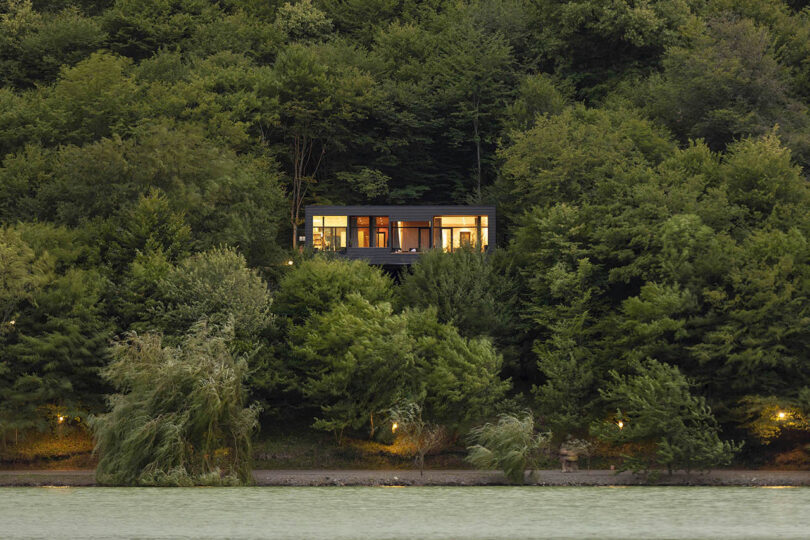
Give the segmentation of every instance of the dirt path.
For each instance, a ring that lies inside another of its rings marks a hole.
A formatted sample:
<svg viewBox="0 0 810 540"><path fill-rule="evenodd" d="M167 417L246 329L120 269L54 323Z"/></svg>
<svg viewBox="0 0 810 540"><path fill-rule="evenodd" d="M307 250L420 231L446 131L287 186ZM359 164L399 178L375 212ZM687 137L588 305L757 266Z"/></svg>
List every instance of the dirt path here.
<svg viewBox="0 0 810 540"><path fill-rule="evenodd" d="M418 471L406 470L254 470L254 477L258 486L354 486L421 485L467 486L480 485L503 485L507 483L502 473L491 471L454 470L427 470L422 477ZM810 471L718 470L704 473L661 475L655 485L751 486L810 486ZM599 486L644 485L644 479L629 473L616 473L605 470L582 471L574 473L565 473L555 470L542 470L528 484L550 486ZM10 471L0 471L0 486L95 486L93 470L63 471Z"/></svg>

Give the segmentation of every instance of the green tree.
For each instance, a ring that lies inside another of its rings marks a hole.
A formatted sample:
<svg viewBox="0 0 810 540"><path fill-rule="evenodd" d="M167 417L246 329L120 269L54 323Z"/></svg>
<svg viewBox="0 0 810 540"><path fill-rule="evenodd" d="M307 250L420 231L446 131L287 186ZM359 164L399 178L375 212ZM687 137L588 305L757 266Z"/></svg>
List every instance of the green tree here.
<svg viewBox="0 0 810 540"><path fill-rule="evenodd" d="M770 33L749 19L720 19L706 24L688 46L672 47L664 58L662 75L652 79L646 107L654 117L660 119L682 140L702 138L713 150L721 150L736 139L751 135L765 135L777 124L791 145L802 157L803 161L807 161L808 141L804 134L809 124L806 107L791 96L788 70L779 64ZM644 96L643 92L634 91L635 96Z"/></svg>
<svg viewBox="0 0 810 540"><path fill-rule="evenodd" d="M1 227L0 232L0 323L5 328L15 320L19 309L25 303L32 303L34 299L34 293L48 280L50 273L50 264L46 257L38 257L35 253L22 238L18 231L10 227Z"/></svg>
<svg viewBox="0 0 810 540"><path fill-rule="evenodd" d="M439 323L434 310L405 312L396 316L388 303L373 304L356 294L352 294L325 313L312 315L305 324L292 330L290 342L295 356L298 387L307 400L320 408L321 416L316 419L314 427L335 432L339 439L346 428L357 430L370 423L372 437L381 417L401 399L412 400L421 407L424 420L457 430L488 414L509 386L498 378L501 360L489 341L480 339L466 340L451 326Z"/></svg>
<svg viewBox="0 0 810 540"><path fill-rule="evenodd" d="M515 100L507 106L504 116L505 127L509 131L525 131L533 127L538 116L559 114L565 109L569 100L568 91L560 88L561 84L545 74L533 74L524 77L519 84Z"/></svg>
<svg viewBox="0 0 810 540"><path fill-rule="evenodd" d="M391 301L393 292L393 284L390 278L377 267L371 266L362 261L348 261L317 256L295 263L286 275L281 278L274 299L272 310L279 317L293 324L300 324L306 321L310 316L325 313L348 298L349 294L356 294L372 304Z"/></svg>
<svg viewBox="0 0 810 540"><path fill-rule="evenodd" d="M59 144L91 142L123 131L135 120L137 111L136 85L129 73L131 62L126 58L105 52L96 52L72 67L63 67L56 83L47 93L48 106L44 111L46 117L38 119L46 130L41 134L42 138Z"/></svg>
<svg viewBox="0 0 810 540"><path fill-rule="evenodd" d="M102 27L108 35L109 48L119 54L138 60L149 57L163 47L181 46L192 37L200 24L212 21L221 13L217 6L202 0L163 0L156 2L144 0L116 0L112 6L104 11L101 17Z"/></svg>
<svg viewBox="0 0 810 540"><path fill-rule="evenodd" d="M668 134L631 109L589 109L581 105L575 105L554 116L538 117L530 130L512 135L513 142L502 150L500 155L504 160L499 188L507 216L514 221L521 214L534 206L549 207L555 204L566 203L577 205L587 201L608 206L612 200L626 196L639 182L649 177L649 170L659 164L675 150Z"/></svg>
<svg viewBox="0 0 810 540"><path fill-rule="evenodd" d="M439 250L433 250L422 255L416 263L403 273L400 286L396 290L397 302L403 306L424 309L435 305L441 321L455 326L465 337L488 336L496 338L510 334L515 327L516 286L504 269L497 267L491 255L469 250L458 250L452 253L446 253Z"/></svg>
<svg viewBox="0 0 810 540"><path fill-rule="evenodd" d="M140 196L135 206L125 211L119 223L108 222L104 234L105 238L104 257L113 268L120 270L128 265L138 255L158 251L164 254L168 260L175 261L188 252L191 241L191 231L182 213L172 211L169 201L165 194L158 189L152 189L146 194Z"/></svg>
<svg viewBox="0 0 810 540"><path fill-rule="evenodd" d="M634 374L622 376L612 371L612 385L599 391L609 407L616 408L615 417L608 421L595 422L592 427L592 433L613 444L634 443L651 443L654 449L652 453L629 456L623 466L630 469L647 471L656 463L666 466L670 473L674 470L683 469L687 471L729 464L740 445L719 439L717 423L704 399L693 395L686 379L677 368L652 360L640 363Z"/></svg>
<svg viewBox="0 0 810 540"><path fill-rule="evenodd" d="M417 378L416 360L404 322L401 317L394 316L389 303L372 304L357 294L350 294L344 303L337 304L329 311L311 316L304 325L293 329L291 337L292 349L298 360L300 377L299 388L306 401L321 410L312 427L334 432L340 442L346 429L358 430L369 423L372 438L376 427L374 418L380 419Z"/></svg>
<svg viewBox="0 0 810 540"><path fill-rule="evenodd" d="M273 141L280 140L283 150L278 150L285 158L290 180L290 209L289 218L293 236L292 247L297 247L302 206L328 152L345 149L353 137L352 125L366 117L373 81L370 76L352 67L329 66L320 59L318 49L292 43L279 54L273 68L273 80L265 91L276 103L277 119L267 127L271 132L264 136Z"/></svg>
<svg viewBox="0 0 810 540"><path fill-rule="evenodd" d="M489 339L478 337L468 339L462 336L453 325L440 322L434 307L423 310L406 310L400 316L405 322L408 341L415 357L415 366L404 395L420 405L425 420L441 424L455 432L464 431L474 422L490 415L510 387L509 381L502 381L499 376L503 359Z"/></svg>
<svg viewBox="0 0 810 540"><path fill-rule="evenodd" d="M542 0L533 4L530 19L538 30L532 44L534 53L539 55L543 64L573 81L583 97L598 98L627 74L649 71L657 66L666 48L681 42L683 29L692 19L689 3L678 0L654 0L642 2L630 2L623 0L577 0L569 2L560 2L556 0Z"/></svg>
<svg viewBox="0 0 810 540"><path fill-rule="evenodd" d="M286 3L277 10L276 15L275 26L291 41L321 40L329 36L332 31L332 23L323 11L312 5L311 0L303 0L294 4Z"/></svg>
<svg viewBox="0 0 810 540"><path fill-rule="evenodd" d="M438 37L439 50L435 63L435 79L442 107L447 107L454 120L445 134L452 143L459 146L471 145L474 149L474 161L467 167L474 171L474 190L469 189L463 190L469 195L472 191L480 201L484 179L484 163L488 158L487 151L492 149L497 127L496 117L502 115L511 90L514 86L513 57L505 38L499 33L488 34L469 18L459 14L457 21Z"/></svg>
<svg viewBox="0 0 810 540"><path fill-rule="evenodd" d="M530 469L530 475L538 468L540 453L548 444L550 434L537 431L533 416L527 413L521 417L507 414L501 415L496 424L488 423L472 430L470 436L474 444L468 448L468 455L466 459L476 467L482 469L501 469L512 483L524 483L526 470Z"/></svg>
<svg viewBox="0 0 810 540"><path fill-rule="evenodd" d="M112 362L104 369L104 376L120 393L110 396L110 412L94 418L92 423L96 436L96 451L101 456L96 472L97 482L107 485L153 485L252 484L251 461L251 437L256 425L257 408L245 406L246 394L243 384L247 371L245 359L233 356L227 345L229 329L216 330L200 324L187 334L179 347L163 347L159 335L130 336L114 345Z"/></svg>
<svg viewBox="0 0 810 540"><path fill-rule="evenodd" d="M224 326L231 321L234 337L253 342L272 324L272 317L270 313L271 295L267 285L254 269L248 268L244 257L233 249L222 247L189 256L167 272L158 285L158 294L164 306L155 318L158 326L167 335L184 336L197 321L204 319L217 326Z"/></svg>
<svg viewBox="0 0 810 540"><path fill-rule="evenodd" d="M0 79L6 84L20 88L32 88L38 85L50 83L55 79L63 66L71 66L84 59L97 49L101 48L106 37L96 19L83 16L77 7L71 6L57 13L42 13L34 10L31 0L10 0L0 16Z"/></svg>

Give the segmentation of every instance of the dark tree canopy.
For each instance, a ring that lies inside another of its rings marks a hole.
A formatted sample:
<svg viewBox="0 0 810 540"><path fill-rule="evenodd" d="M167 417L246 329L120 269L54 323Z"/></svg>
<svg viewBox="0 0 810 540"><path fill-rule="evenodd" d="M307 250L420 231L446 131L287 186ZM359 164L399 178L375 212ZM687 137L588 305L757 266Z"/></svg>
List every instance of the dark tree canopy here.
<svg viewBox="0 0 810 540"><path fill-rule="evenodd" d="M810 213L810 7L800 0L159 0L5 0L0 9L0 444L16 430L49 429L56 409L80 418L104 411L112 341L133 332L162 334L160 349L222 340L222 358L244 358L247 399L263 404L265 425L280 418L361 434L405 400L419 411L420 421L461 430L508 412L521 434L550 429L554 437L613 438L593 427L619 410L648 424L631 444L659 444L656 461L686 467L725 460L740 440L752 456L774 441L800 449L810 441ZM298 250L296 245L306 204L473 204L498 205L498 251L491 257L471 252L429 253L404 274ZM652 430L648 405L673 388L684 411L665 431ZM226 336L189 337L201 323L232 329ZM703 458L692 464L684 456L692 450Z"/></svg>

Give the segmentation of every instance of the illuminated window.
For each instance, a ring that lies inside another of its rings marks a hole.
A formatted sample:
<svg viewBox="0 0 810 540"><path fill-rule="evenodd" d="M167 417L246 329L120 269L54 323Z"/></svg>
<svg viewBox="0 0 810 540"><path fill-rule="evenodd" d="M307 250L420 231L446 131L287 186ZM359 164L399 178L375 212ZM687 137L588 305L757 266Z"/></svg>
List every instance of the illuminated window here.
<svg viewBox="0 0 810 540"><path fill-rule="evenodd" d="M426 221L398 221L393 224L392 230L393 236L393 247L395 251L408 252L417 252L424 251L430 248L430 223Z"/></svg>
<svg viewBox="0 0 810 540"><path fill-rule="evenodd" d="M351 247L367 248L371 246L371 237L370 218L366 216L351 217L352 229L352 238Z"/></svg>
<svg viewBox="0 0 810 540"><path fill-rule="evenodd" d="M483 251L487 248L488 238L488 216L436 216L434 220L434 246L449 252L462 247L473 247Z"/></svg>
<svg viewBox="0 0 810 540"><path fill-rule="evenodd" d="M389 239L389 218L386 216L378 216L374 218L374 223L375 247L389 247L388 237Z"/></svg>
<svg viewBox="0 0 810 540"><path fill-rule="evenodd" d="M347 224L348 220L347 216L313 216L313 248L325 251L335 251L346 248L347 244Z"/></svg>

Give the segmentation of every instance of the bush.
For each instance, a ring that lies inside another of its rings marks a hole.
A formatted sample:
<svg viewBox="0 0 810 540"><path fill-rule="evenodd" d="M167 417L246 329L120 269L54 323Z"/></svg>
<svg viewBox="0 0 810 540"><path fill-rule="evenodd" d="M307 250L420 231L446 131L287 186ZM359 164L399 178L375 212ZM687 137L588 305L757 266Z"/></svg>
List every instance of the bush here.
<svg viewBox="0 0 810 540"><path fill-rule="evenodd" d="M479 336L503 337L512 335L515 329L516 293L515 283L494 265L494 255L477 252L471 249L461 249L451 253L435 250L424 253L411 268L403 274L401 286L397 290L399 303L403 306L424 309L435 306L440 322L452 324L466 337Z"/></svg>
<svg viewBox="0 0 810 540"><path fill-rule="evenodd" d="M110 397L111 412L93 419L91 423L97 438L96 450L100 455L96 476L98 483L108 485L182 485L245 484L251 483L251 435L257 424L258 408L245 406L245 391L243 384L247 369L246 361L231 356L227 344L231 330L216 331L199 324L184 339L179 347L163 347L159 335L131 336L113 346L113 361L103 371L104 377L122 393Z"/></svg>
<svg viewBox="0 0 810 540"><path fill-rule="evenodd" d="M296 364L297 384L307 401L320 408L321 413L314 424L316 428L334 431L339 439L346 428L359 429L370 422L373 437L375 418L383 415L400 399L411 399L423 406L426 420L455 428L487 415L508 388L508 383L497 378L502 359L487 339L464 339L454 327L438 322L435 309L394 314L389 303L372 304L354 293L329 311L313 316L303 325L295 327L290 337Z"/></svg>
<svg viewBox="0 0 810 540"><path fill-rule="evenodd" d="M533 471L538 468L539 452L546 447L550 439L550 433L536 433L534 418L529 412L522 417L506 414L500 416L497 424L488 423L471 431L471 439L475 444L468 448L468 461L479 469L501 469L512 483L524 483L526 469Z"/></svg>
<svg viewBox="0 0 810 540"><path fill-rule="evenodd" d="M356 294L373 304L392 300L392 281L378 268L361 261L346 261L319 256L300 263L281 279L273 306L273 312L294 324L302 324L311 314L324 313L347 298L349 294Z"/></svg>
<svg viewBox="0 0 810 540"><path fill-rule="evenodd" d="M741 445L720 440L716 421L704 399L691 394L688 382L676 367L652 360L637 365L635 374L623 377L612 371L613 384L600 392L607 402L617 407L616 417L611 421L595 423L591 430L593 434L613 444L640 443L653 443L655 452L627 457L622 468L637 471L647 471L656 463L666 466L669 472L678 469L691 470L729 464Z"/></svg>

